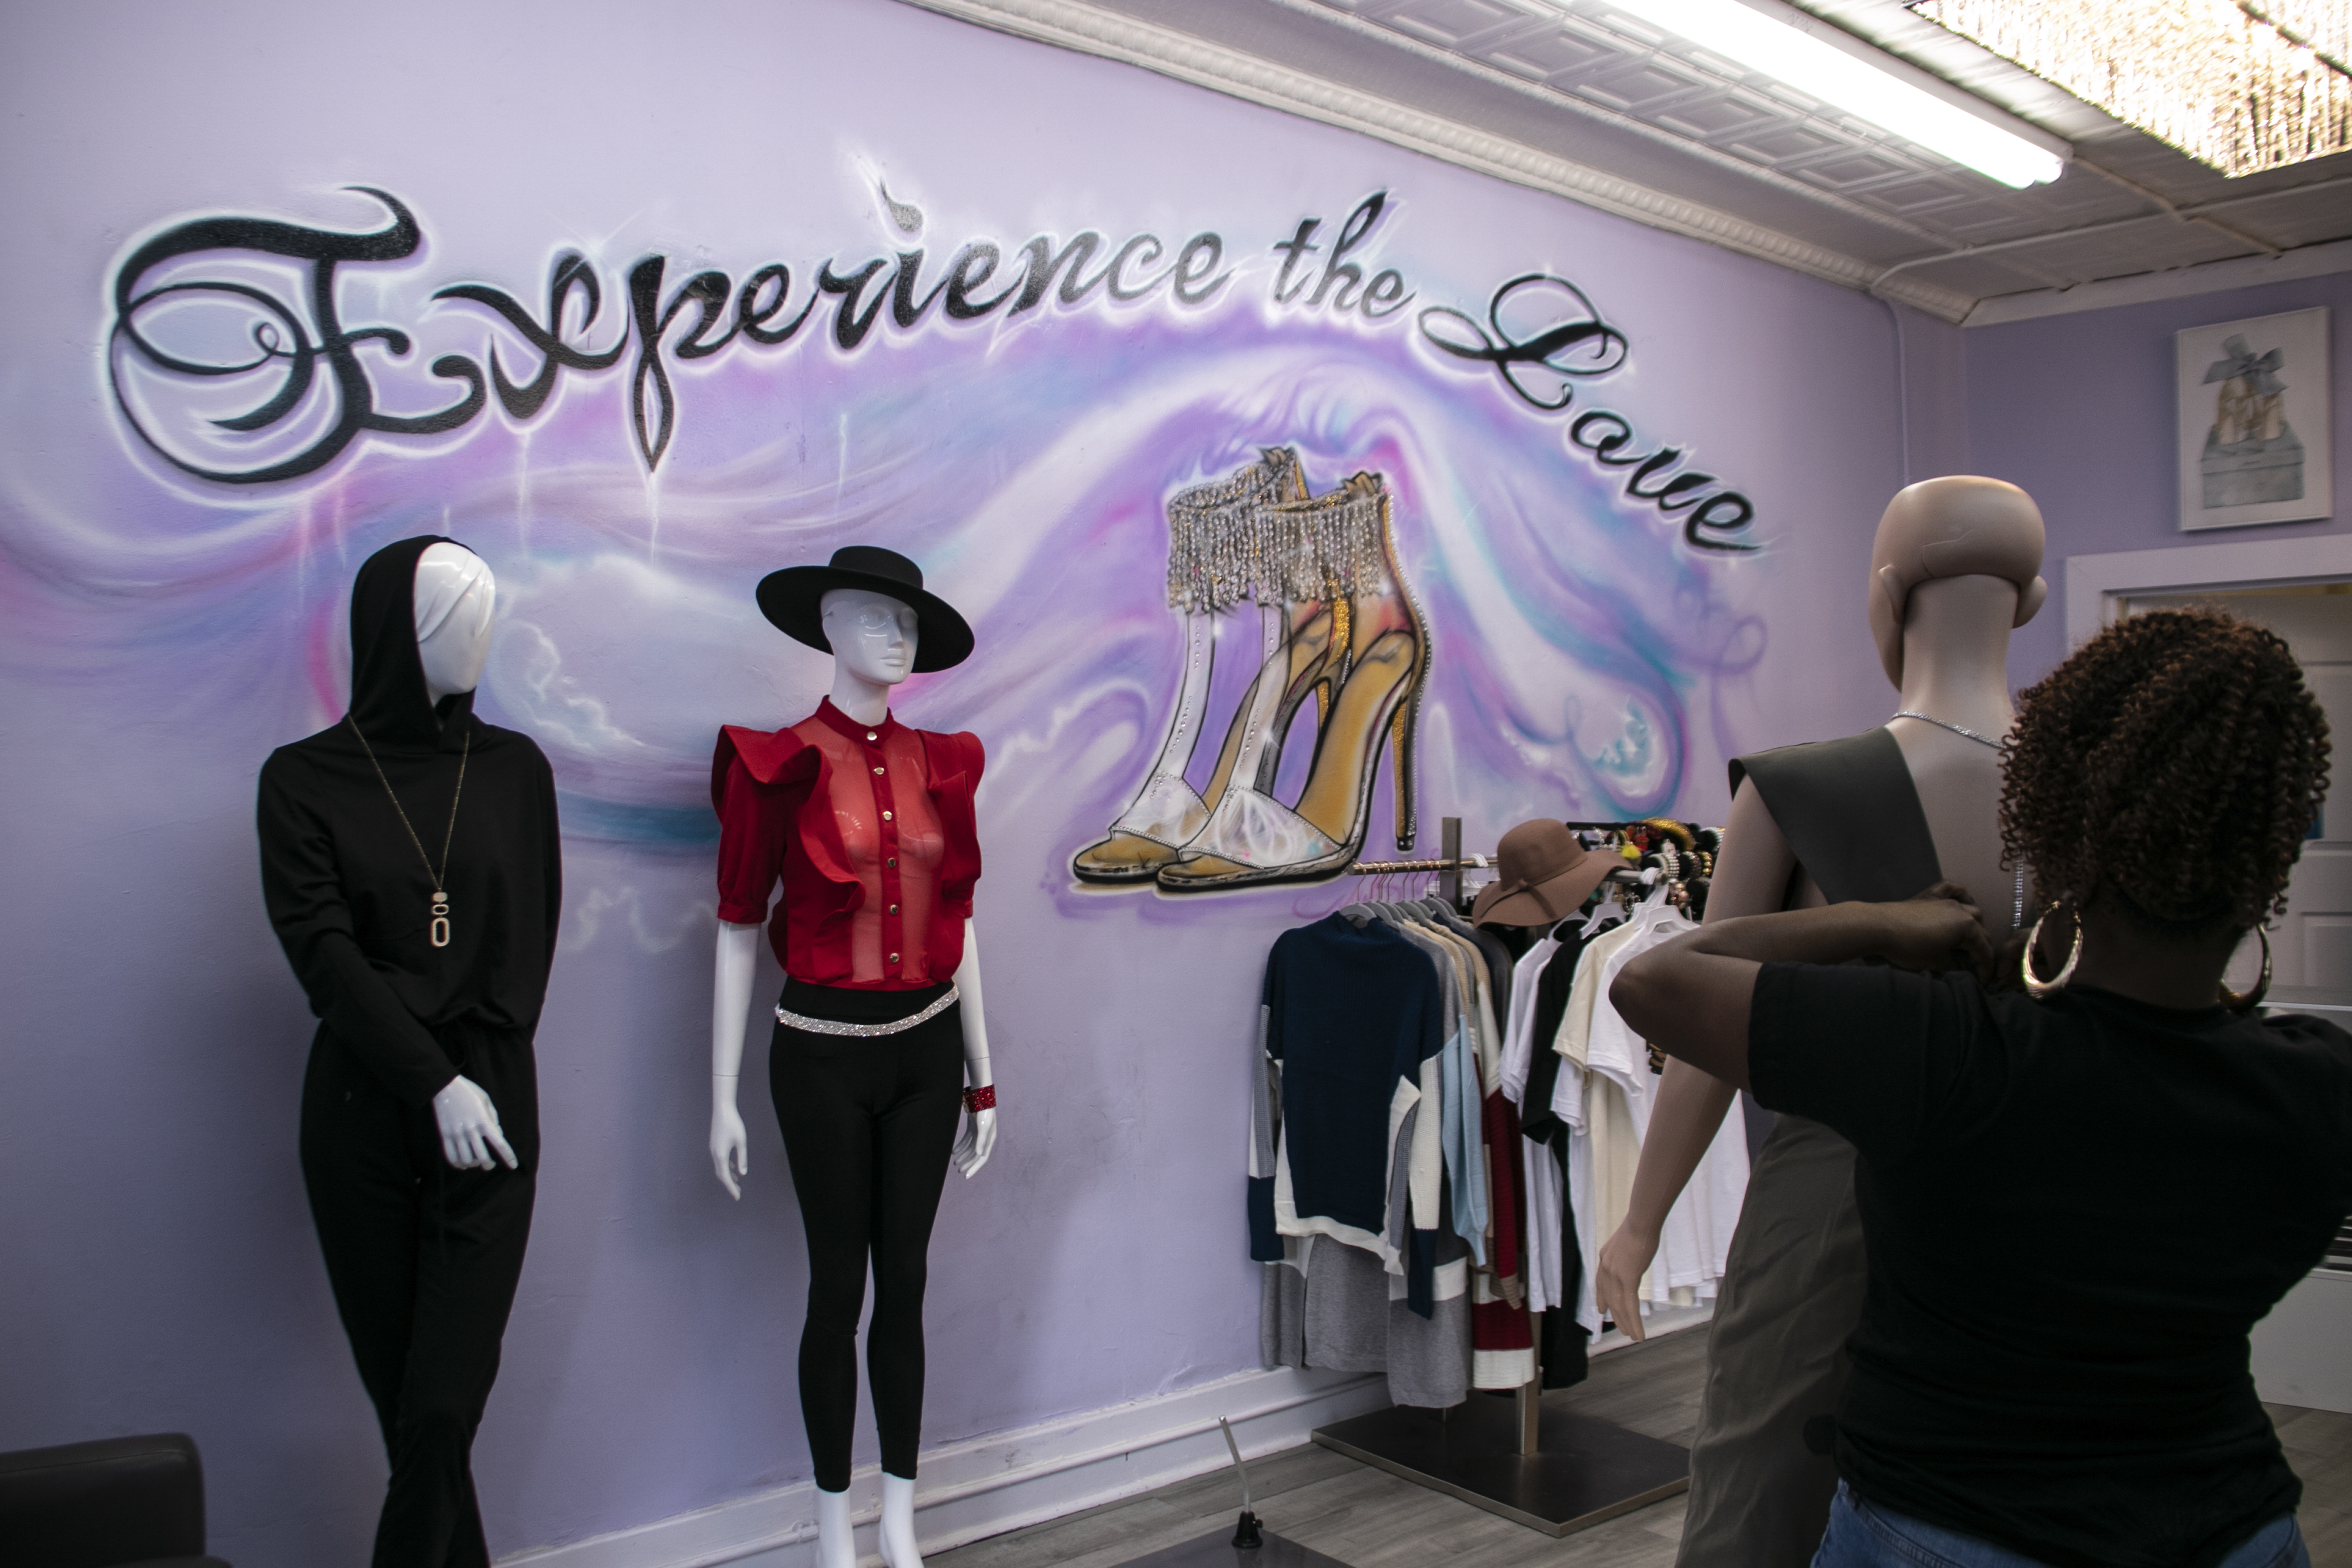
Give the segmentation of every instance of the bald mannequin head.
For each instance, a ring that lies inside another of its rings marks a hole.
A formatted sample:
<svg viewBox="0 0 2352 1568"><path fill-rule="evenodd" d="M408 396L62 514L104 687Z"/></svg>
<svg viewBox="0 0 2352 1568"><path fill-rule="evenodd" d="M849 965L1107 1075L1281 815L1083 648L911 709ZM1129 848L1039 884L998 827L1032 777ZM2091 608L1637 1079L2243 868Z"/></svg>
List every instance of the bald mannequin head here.
<svg viewBox="0 0 2352 1568"><path fill-rule="evenodd" d="M1873 546L1868 619L1889 681L1901 688L1904 670L1903 626L1911 590L1928 580L1979 575L2000 578L2015 585L2019 592L2012 627L2031 621L2047 597L2047 584L2039 575L2044 547L2043 521L2032 497L2012 484L1982 476L1951 476L1922 481L1898 491L1884 514Z"/></svg>

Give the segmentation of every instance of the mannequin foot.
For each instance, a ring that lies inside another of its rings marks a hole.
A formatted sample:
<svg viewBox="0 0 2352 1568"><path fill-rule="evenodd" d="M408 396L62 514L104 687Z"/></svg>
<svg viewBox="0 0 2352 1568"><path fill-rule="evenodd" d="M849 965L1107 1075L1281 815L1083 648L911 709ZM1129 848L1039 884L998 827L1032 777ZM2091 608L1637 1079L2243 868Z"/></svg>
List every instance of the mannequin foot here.
<svg viewBox="0 0 2352 1568"><path fill-rule="evenodd" d="M921 1560L916 1539L913 1520L914 1480L884 1471L881 1476L882 1507L879 1534L882 1558L888 1568L921 1568Z"/></svg>
<svg viewBox="0 0 2352 1568"><path fill-rule="evenodd" d="M817 1538L817 1568L856 1568L858 1554L856 1548L848 1491L834 1492L819 1488L816 1492L818 1533Z"/></svg>

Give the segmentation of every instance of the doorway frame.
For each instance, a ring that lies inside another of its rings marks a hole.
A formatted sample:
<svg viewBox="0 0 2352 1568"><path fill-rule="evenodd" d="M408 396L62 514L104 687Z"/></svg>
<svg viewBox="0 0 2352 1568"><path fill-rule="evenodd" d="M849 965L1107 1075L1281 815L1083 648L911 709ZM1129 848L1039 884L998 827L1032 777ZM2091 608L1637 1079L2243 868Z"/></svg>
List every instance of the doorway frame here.
<svg viewBox="0 0 2352 1568"><path fill-rule="evenodd" d="M2352 580L2352 532L2284 540L2243 540L2067 557L2063 565L2065 630L2068 653L2116 620L2120 601L2134 595L2228 591Z"/></svg>

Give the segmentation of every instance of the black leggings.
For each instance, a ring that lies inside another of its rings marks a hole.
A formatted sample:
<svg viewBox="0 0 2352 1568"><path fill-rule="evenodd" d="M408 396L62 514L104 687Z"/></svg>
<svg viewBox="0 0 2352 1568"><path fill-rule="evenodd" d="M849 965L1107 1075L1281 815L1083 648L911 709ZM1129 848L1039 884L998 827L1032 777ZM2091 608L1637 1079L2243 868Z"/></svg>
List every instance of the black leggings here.
<svg viewBox="0 0 2352 1568"><path fill-rule="evenodd" d="M378 1416L392 1472L372 1554L374 1568L489 1568L470 1467L470 1448L498 1371L501 1341L522 1264L534 1201L537 1151L535 1068L530 1042L510 1032L457 1026L433 1031L462 1072L490 1095L520 1169L457 1170L446 1163L433 1108L402 1105L322 1027L314 1041L303 1091L300 1135L301 1167L333 1295L364 1385Z"/></svg>
<svg viewBox="0 0 2352 1568"><path fill-rule="evenodd" d="M777 1025L772 1037L771 1089L803 1220L811 1267L807 1314L799 1351L800 1397L818 1488L839 1493L849 1486L856 1388L855 1341L870 1255L876 1301L867 1336L867 1366L884 1469L906 1479L916 1476L924 1375L922 1317L928 1246L961 1108L962 1046L959 1003L902 1033L864 1038L824 1035ZM933 1001L941 990L858 991L788 982L782 1005L802 1016L869 1023L906 1017Z"/></svg>

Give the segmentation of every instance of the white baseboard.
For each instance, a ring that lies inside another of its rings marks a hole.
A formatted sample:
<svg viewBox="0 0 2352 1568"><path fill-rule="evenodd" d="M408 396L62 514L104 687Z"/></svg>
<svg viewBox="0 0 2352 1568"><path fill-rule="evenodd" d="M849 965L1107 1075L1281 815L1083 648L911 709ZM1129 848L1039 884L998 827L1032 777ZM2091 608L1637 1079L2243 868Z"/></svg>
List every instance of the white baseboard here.
<svg viewBox="0 0 2352 1568"><path fill-rule="evenodd" d="M1280 1369L1240 1374L1188 1389L931 1450L921 1455L917 1496L917 1535L928 1554L1160 1487L1231 1463L1216 1418L1227 1417L1246 1457L1301 1445L1320 1426L1388 1406L1386 1381L1382 1375ZM801 1482L628 1530L562 1545L530 1549L499 1560L499 1568L815 1568L814 1482ZM874 1524L878 1512L878 1469L858 1470L851 1484L861 1562L878 1563Z"/></svg>

